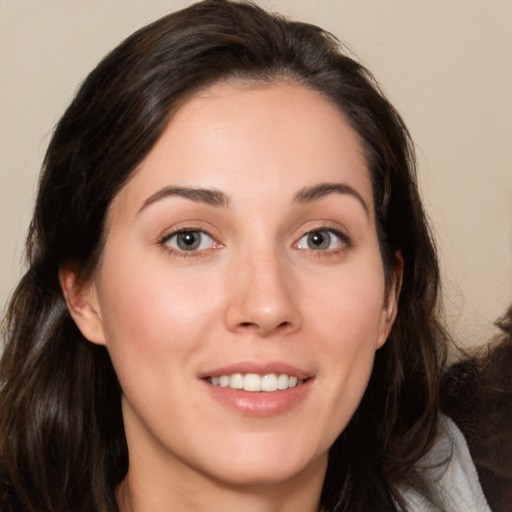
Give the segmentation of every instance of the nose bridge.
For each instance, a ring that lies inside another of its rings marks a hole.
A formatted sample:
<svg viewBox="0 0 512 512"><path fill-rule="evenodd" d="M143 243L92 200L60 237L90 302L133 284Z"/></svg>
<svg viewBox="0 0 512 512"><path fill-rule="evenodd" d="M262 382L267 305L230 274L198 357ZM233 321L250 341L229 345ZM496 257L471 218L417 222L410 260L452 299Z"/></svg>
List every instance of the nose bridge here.
<svg viewBox="0 0 512 512"><path fill-rule="evenodd" d="M229 304L227 310L227 319L228 327L232 330L251 330L256 332L260 335L266 335L277 329L290 331L298 327L300 323L300 317L293 293L293 285L290 274L287 270L287 265L284 257L280 255L277 247L269 245L268 240L264 247L260 245L258 249L248 250L241 254L234 268Z"/></svg>

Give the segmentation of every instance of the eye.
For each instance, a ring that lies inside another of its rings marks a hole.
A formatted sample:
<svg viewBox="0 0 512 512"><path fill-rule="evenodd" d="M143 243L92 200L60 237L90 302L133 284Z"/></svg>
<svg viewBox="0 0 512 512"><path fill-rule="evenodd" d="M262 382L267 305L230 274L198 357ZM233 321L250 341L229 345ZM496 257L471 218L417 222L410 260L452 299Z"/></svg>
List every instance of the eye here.
<svg viewBox="0 0 512 512"><path fill-rule="evenodd" d="M301 249L307 249L317 251L322 251L335 250L347 245L346 237L342 234L333 230L321 229L323 230L315 230L307 233L300 238L296 245L296 248Z"/></svg>
<svg viewBox="0 0 512 512"><path fill-rule="evenodd" d="M184 230L169 235L162 240L161 244L173 250L191 252L199 251L215 247L216 243L210 235L200 230Z"/></svg>

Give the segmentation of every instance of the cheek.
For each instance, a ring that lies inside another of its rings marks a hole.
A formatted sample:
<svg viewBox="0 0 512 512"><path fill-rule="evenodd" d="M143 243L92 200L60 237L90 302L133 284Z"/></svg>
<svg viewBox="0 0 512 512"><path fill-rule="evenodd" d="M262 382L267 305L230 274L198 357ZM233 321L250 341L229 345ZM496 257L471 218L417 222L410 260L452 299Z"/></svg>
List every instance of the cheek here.
<svg viewBox="0 0 512 512"><path fill-rule="evenodd" d="M187 387L193 377L198 358L202 351L218 309L213 296L209 297L203 296L212 286L205 286L204 279L169 272L165 265L136 265L132 262L124 265L119 257L114 265L104 266L103 285L99 298L102 305L103 321L107 348L124 394L124 400L129 402L140 419L159 417L162 424L171 421L177 405L186 396L191 397ZM186 407L193 408L193 404L188 397Z"/></svg>
<svg viewBox="0 0 512 512"><path fill-rule="evenodd" d="M316 349L322 353L322 373L323 385L329 386L332 402L326 410L339 412L336 422L344 426L357 407L369 380L379 339L384 297L384 280L378 264L360 270L355 267L351 273L341 274L331 280L323 294L316 293L309 307L313 320L312 340L315 340Z"/></svg>
<svg viewBox="0 0 512 512"><path fill-rule="evenodd" d="M380 262L374 264L352 268L348 271L342 271L330 274L329 279L322 280L323 287L317 285L313 282L309 283L308 289L315 291L309 293L310 297L308 308L312 318L316 318L317 327L330 334L323 337L332 341L333 350L342 348L336 340L344 340L344 345L361 347L361 342L365 341L369 343L376 341L383 313L385 291L383 274L380 270Z"/></svg>
<svg viewBox="0 0 512 512"><path fill-rule="evenodd" d="M172 353L175 357L184 352L192 352L201 341L212 324L212 319L218 316L218 304L210 291L215 289L214 283L205 281L204 276L183 272L172 272L163 264L150 264L146 261L123 261L121 256L117 258L113 257L103 265L99 298L107 345L114 363L154 366L156 368L177 358L161 358L166 354Z"/></svg>

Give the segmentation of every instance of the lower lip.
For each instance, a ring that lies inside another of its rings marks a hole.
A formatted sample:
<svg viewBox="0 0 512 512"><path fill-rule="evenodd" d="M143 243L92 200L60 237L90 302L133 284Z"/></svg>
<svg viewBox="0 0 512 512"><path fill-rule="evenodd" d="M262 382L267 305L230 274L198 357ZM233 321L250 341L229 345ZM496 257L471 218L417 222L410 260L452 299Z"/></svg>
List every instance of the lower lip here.
<svg viewBox="0 0 512 512"><path fill-rule="evenodd" d="M282 414L287 412L299 404L307 394L311 388L313 379L309 379L299 386L272 392L251 392L213 385L204 379L204 382L214 399L226 406L245 416L266 417Z"/></svg>

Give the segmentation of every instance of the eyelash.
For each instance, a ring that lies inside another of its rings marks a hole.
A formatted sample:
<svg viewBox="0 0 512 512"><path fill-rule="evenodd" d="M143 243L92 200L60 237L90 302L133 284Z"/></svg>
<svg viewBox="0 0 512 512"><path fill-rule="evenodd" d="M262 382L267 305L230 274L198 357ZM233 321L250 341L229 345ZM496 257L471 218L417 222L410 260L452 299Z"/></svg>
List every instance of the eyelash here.
<svg viewBox="0 0 512 512"><path fill-rule="evenodd" d="M352 247L353 243L350 237L338 229L328 226L319 226L312 229L305 231L294 245L299 250L302 248L297 247L301 240L310 235L321 233L327 233L332 236L333 235L338 239L340 246L332 249L318 249L304 248L307 250L315 257L327 257L333 255L337 255Z"/></svg>
<svg viewBox="0 0 512 512"><path fill-rule="evenodd" d="M177 229L163 236L158 241L158 245L172 255L176 255L182 257L194 257L205 256L209 249L214 249L223 248L222 244L218 243L215 238L203 229L191 227ZM303 232L298 241L293 244L293 247L299 250L306 250L315 257L324 257L332 255L336 255L344 252L352 246L352 241L349 236L337 229L327 226L319 226ZM214 247L204 249L194 250L179 249L169 246L169 242L172 238L187 233L199 233L203 236L207 236L212 240ZM332 249L322 249L302 248L297 245L306 237L316 233L327 233L334 236L339 240L340 246Z"/></svg>
<svg viewBox="0 0 512 512"><path fill-rule="evenodd" d="M174 248L169 245L169 241L174 237L188 233L199 233L203 236L206 236L210 238L215 246L214 248L220 248L223 246L217 242L214 237L204 230L199 228L189 227L191 228L180 228L165 235L158 240L158 245L172 255L176 255L182 257L197 257L206 255L208 249L190 250Z"/></svg>

